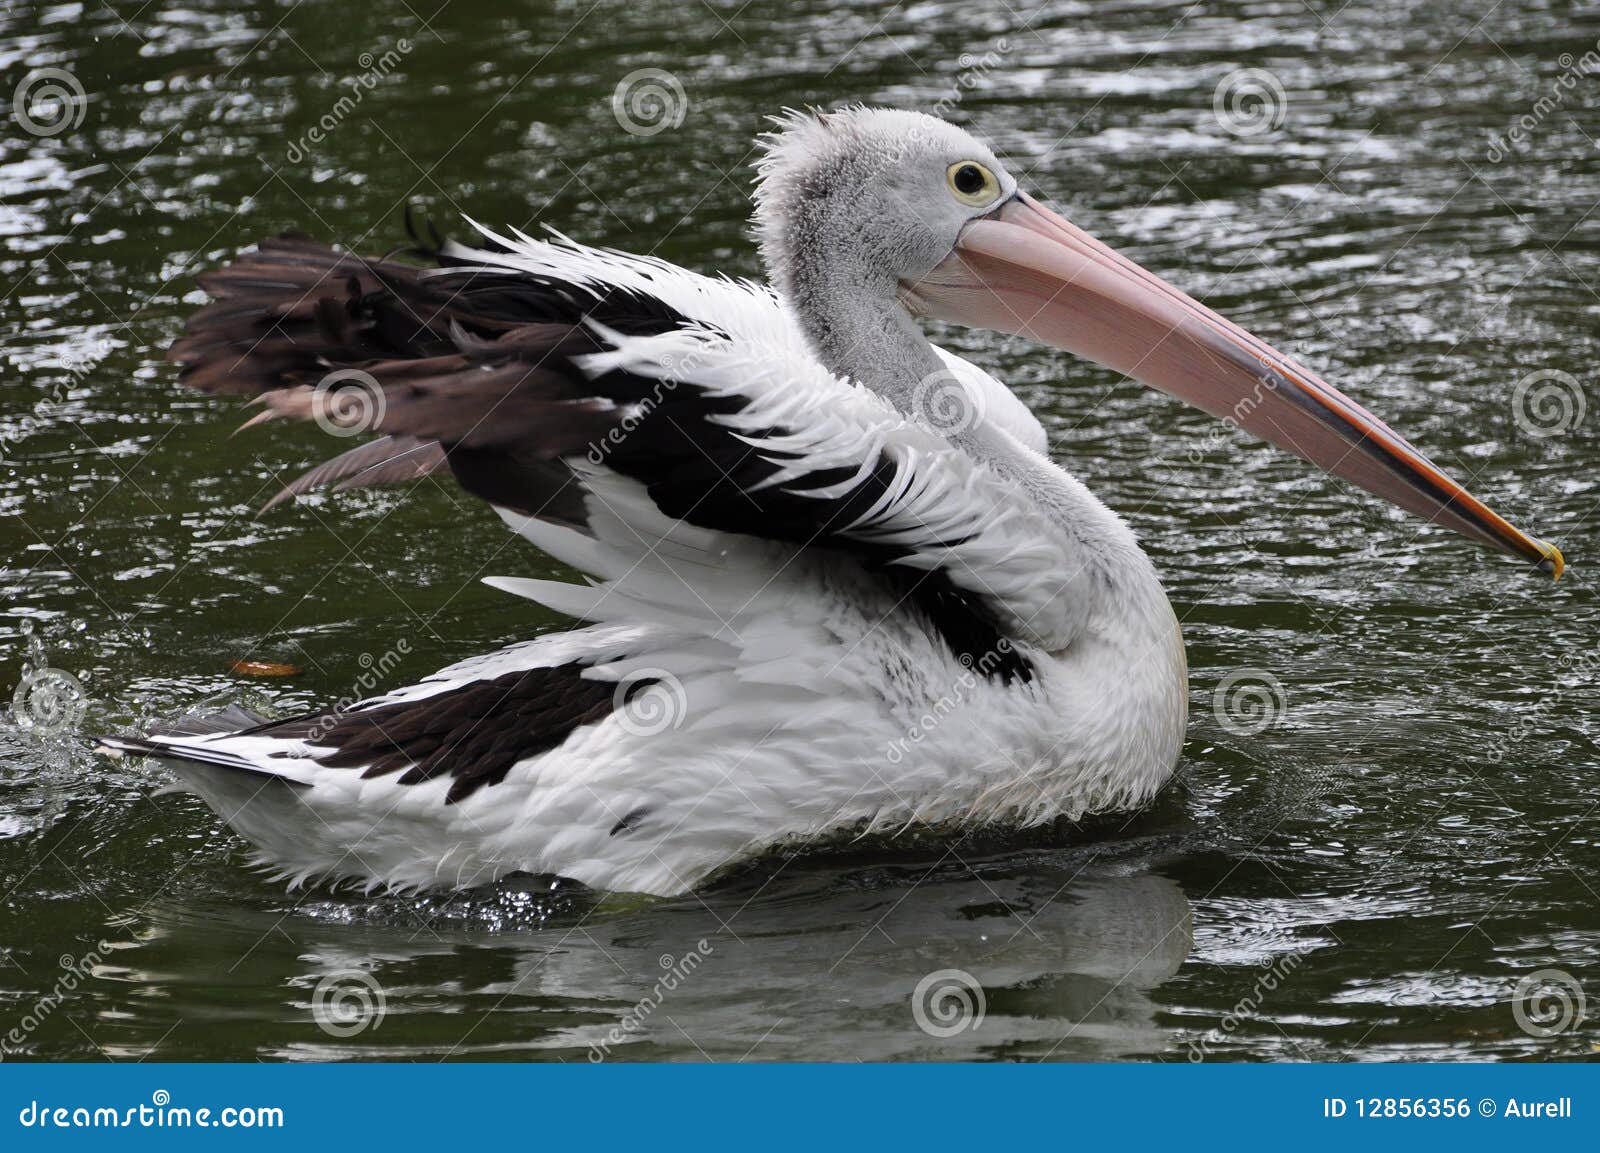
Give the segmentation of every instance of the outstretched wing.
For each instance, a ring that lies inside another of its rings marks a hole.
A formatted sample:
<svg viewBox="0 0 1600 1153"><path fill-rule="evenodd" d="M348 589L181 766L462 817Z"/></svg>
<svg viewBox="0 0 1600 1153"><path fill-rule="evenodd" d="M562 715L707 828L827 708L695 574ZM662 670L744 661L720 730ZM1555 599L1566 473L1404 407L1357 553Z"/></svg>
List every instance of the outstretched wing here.
<svg viewBox="0 0 1600 1153"><path fill-rule="evenodd" d="M960 655L1002 637L1058 652L1082 627L1084 569L1073 540L1014 484L925 426L907 419L869 390L834 377L805 352L788 325L771 325L774 306L763 288L710 280L730 297L718 324L686 315L668 293L637 285L483 266L463 250L446 247L436 270L339 254L301 240L279 240L201 282L218 299L197 313L170 356L186 365L184 381L207 391L255 394L269 415L358 425L391 438L372 457L323 467L347 481L374 467L389 476L396 447L441 459L462 484L521 526L548 525L615 549L630 538L641 557L676 550L715 555L718 534L781 544L769 562L776 572L796 553L825 551L879 574L911 608L923 611ZM604 579L608 565L581 547L550 550ZM1024 659L1002 663L1002 675L1029 675ZM657 282L687 274L652 265Z"/></svg>

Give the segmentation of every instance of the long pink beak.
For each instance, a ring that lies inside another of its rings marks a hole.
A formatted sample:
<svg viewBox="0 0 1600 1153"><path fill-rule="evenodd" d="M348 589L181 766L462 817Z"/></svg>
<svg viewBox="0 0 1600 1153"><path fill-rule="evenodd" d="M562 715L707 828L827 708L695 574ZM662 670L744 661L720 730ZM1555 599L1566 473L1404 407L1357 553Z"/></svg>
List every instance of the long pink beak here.
<svg viewBox="0 0 1600 1153"><path fill-rule="evenodd" d="M919 314L1027 336L1080 355L1158 388L1261 437L1416 514L1504 552L1529 560L1558 579L1565 565L1559 549L1519 531L1476 499L1370 412L1290 358L1095 239L1020 192L993 213L967 223L952 254L923 279L902 289L907 304Z"/></svg>

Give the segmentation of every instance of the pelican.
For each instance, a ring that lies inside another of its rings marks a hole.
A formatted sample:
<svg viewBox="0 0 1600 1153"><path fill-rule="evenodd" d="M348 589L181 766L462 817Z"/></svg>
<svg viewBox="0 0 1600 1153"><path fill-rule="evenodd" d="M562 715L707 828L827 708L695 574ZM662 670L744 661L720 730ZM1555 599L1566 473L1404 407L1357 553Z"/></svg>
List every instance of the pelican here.
<svg viewBox="0 0 1600 1153"><path fill-rule="evenodd" d="M169 759L180 779L257 848L254 860L293 884L322 880L406 889L475 886L516 871L569 878L599 890L672 896L771 846L920 827L1023 826L1144 805L1172 775L1186 731L1186 659L1178 621L1150 561L1123 520L1048 457L1044 428L994 376L928 342L917 322L926 317L1018 334L1106 365L1249 431L1411 512L1560 577L1562 554L1498 517L1367 410L1293 360L1094 239L1029 195L989 148L962 129L917 112L861 108L778 116L757 167L754 223L769 284L709 277L652 258L473 226L475 242L418 241L433 268L339 252L303 238L277 238L199 280L211 297L169 352L192 388L255 398L262 419L291 417L380 436L309 472L278 495L411 480L445 470L536 548L583 575L583 581L500 577L487 582L583 624L476 657L352 706L274 720L235 708L141 737L105 737L107 751Z"/></svg>

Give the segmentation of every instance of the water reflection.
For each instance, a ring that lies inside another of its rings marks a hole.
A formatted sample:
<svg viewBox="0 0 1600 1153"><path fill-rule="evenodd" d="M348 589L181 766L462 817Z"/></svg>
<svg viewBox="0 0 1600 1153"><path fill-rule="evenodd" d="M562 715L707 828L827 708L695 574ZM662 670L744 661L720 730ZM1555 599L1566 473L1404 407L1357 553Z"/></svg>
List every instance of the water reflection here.
<svg viewBox="0 0 1600 1153"><path fill-rule="evenodd" d="M1190 904L1178 884L1156 873L1085 868L1081 863L1026 870L940 866L801 869L792 877L720 887L704 896L626 910L511 884L477 896L424 925L413 903L315 898L295 910L157 903L133 919L131 944L100 968L102 1037L123 1027L142 1037L161 1037L163 1022L184 1021L185 1045L221 1044L239 1013L260 1017L257 983L275 981L280 996L253 1054L271 1058L487 1058L535 1053L565 1060L664 1058L851 1060L1122 1057L1160 1053L1170 1047L1151 992L1179 971L1192 945ZM920 982L943 971L957 971L968 995L965 1007L914 1000ZM101 1042L131 1056L140 1046Z"/></svg>

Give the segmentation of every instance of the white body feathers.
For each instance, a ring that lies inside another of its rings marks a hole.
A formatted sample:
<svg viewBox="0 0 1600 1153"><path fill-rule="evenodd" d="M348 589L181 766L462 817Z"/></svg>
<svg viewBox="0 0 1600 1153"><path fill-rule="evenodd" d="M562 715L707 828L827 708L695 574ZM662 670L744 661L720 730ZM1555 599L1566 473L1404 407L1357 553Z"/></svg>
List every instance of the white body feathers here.
<svg viewBox="0 0 1600 1153"><path fill-rule="evenodd" d="M605 334L611 349L583 367L596 374L614 368L741 401L725 426L792 462L773 483L822 499L849 485L814 486L807 474L893 461L895 484L845 531L853 539L906 547L905 568L940 569L956 587L989 603L1033 675L1027 679L994 676L995 653L961 658L881 580L846 554L696 527L663 515L642 485L607 468L604 443L573 464L589 519L580 529L500 509L508 524L540 549L590 577L588 585L504 577L488 583L588 622L588 627L473 658L352 710L418 700L521 669L583 663L587 680L650 686L595 723L580 725L556 748L517 762L503 780L447 805L448 777L412 783L319 763L317 741L241 734L163 737L185 781L260 849L260 860L297 881L321 875L400 887L479 884L513 871L559 874L605 890L673 894L772 844L946 822L1032 823L1143 803L1167 780L1183 741L1187 692L1180 630L1148 562L1121 521L1044 456L1044 430L1008 389L963 359L939 354L973 402L980 434L1010 453L1014 463L1001 471L818 364L789 311L768 288L691 274L662 262L519 236L494 238L509 251L446 250L490 273L539 274L577 285L616 285L652 295L719 335L689 330L639 338ZM781 442L761 433L776 424L791 430Z"/></svg>

